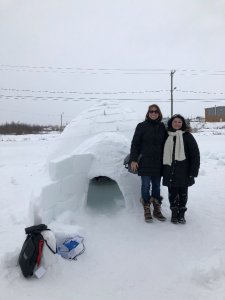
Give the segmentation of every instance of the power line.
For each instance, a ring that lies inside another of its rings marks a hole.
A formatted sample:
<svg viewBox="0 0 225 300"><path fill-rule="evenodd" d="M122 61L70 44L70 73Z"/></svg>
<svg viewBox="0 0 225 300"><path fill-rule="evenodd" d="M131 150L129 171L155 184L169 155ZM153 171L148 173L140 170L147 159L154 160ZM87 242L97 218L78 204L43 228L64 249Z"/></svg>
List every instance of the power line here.
<svg viewBox="0 0 225 300"><path fill-rule="evenodd" d="M169 69L155 68L90 68L72 67L62 67L44 66L37 66L19 65L12 65L0 64L0 69L1 67L12 68L37 69L41 69L60 70L64 70L88 71L124 71L138 71L136 72L144 71L148 71L161 72L168 71L169 73Z"/></svg>
<svg viewBox="0 0 225 300"><path fill-rule="evenodd" d="M89 74L96 75L97 73L101 73L106 75L110 75L114 73L118 72L125 75L166 75L170 74L170 69L164 68L96 68L88 67L90 68L72 67L66 67L44 66L40 66L18 65L0 64L0 71L6 71L29 72L41 72L47 73L51 72L56 73L68 73L75 74L73 73L85 74ZM177 74L182 76L185 75L200 75L225 76L225 70L218 70L196 69L182 69L176 68Z"/></svg>
<svg viewBox="0 0 225 300"><path fill-rule="evenodd" d="M56 97L52 96L43 96L23 95L6 95L0 94L0 99L17 100L22 100L43 101L73 101L77 102L82 101L144 101L146 102L153 101L168 102L172 101L170 99L166 99L159 98L129 98L114 98L94 97L75 97L77 98L71 97L64 97L60 96ZM175 102L179 102L184 101L182 102L193 101L208 102L221 101L225 101L225 98L212 98L208 99L202 98L177 98L173 100Z"/></svg>
<svg viewBox="0 0 225 300"><path fill-rule="evenodd" d="M6 71L17 72L21 72L40 73L50 73L69 74L94 75L98 75L99 73L103 75L110 75L117 74L114 72L99 72L79 71L69 71L51 70L41 70L23 69L4 69L0 68L0 71ZM122 72L119 74L124 75L168 75L169 73L143 72Z"/></svg>
<svg viewBox="0 0 225 300"><path fill-rule="evenodd" d="M203 94L214 95L212 94L216 95L218 94L222 95L225 94L225 92L214 92L200 91L186 90L184 90L176 89L175 92L190 93Z"/></svg>
<svg viewBox="0 0 225 300"><path fill-rule="evenodd" d="M86 92L74 91L69 91L39 90L24 89L6 88L0 88L2 91L13 92L19 92L40 93L59 94L72 94L91 95L108 95L127 94L137 94L154 93L169 92L171 91L167 89L153 90L149 90L129 91L117 91L113 92L103 91L95 91L91 92L85 91ZM215 92L203 91L185 90L181 90L176 88L174 91L175 93L179 92L184 93L206 94L211 95L224 95L225 93L225 92L221 92L219 91Z"/></svg>
<svg viewBox="0 0 225 300"><path fill-rule="evenodd" d="M23 68L41 68L46 69L44 68L53 69L67 69L72 70L70 69L79 70L97 70L104 71L108 70L125 71L133 70L140 71L146 70L157 71L167 71L170 69L154 68L91 68L73 67L62 67L44 66L36 66L20 65L16 65L0 64L0 67L5 67L18 68L22 67Z"/></svg>
<svg viewBox="0 0 225 300"><path fill-rule="evenodd" d="M136 94L149 93L153 93L166 92L169 90L162 90L164 89L158 90L152 90L134 91L123 91L109 92L105 91L101 92L97 91L98 92L86 92L70 91L66 91L40 90L21 89L9 88L2 88L0 89L4 91L17 92L23 92L38 93L42 93L61 94L84 94L88 95L102 94L108 95L123 94Z"/></svg>

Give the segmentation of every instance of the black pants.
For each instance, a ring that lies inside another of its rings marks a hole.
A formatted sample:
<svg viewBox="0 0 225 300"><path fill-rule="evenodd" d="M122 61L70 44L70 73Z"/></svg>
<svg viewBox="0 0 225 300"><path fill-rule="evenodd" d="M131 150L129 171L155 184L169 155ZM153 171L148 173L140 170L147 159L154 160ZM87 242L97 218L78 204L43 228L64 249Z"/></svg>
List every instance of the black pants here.
<svg viewBox="0 0 225 300"><path fill-rule="evenodd" d="M170 208L177 207L181 208L182 207L186 207L186 205L188 198L188 187L168 187L169 196Z"/></svg>

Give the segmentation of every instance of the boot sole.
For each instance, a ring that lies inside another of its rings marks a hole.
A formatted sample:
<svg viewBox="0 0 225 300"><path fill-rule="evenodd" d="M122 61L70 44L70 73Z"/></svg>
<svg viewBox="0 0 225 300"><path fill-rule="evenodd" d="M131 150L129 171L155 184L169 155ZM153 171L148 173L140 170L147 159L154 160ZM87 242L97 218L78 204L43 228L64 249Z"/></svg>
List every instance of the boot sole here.
<svg viewBox="0 0 225 300"><path fill-rule="evenodd" d="M166 221L166 218L159 218L154 216L154 218L158 220L163 222Z"/></svg>
<svg viewBox="0 0 225 300"><path fill-rule="evenodd" d="M171 223L174 224L179 224L178 220L174 220L173 222L171 219Z"/></svg>
<svg viewBox="0 0 225 300"><path fill-rule="evenodd" d="M145 219L145 222L148 223L152 223L153 221L153 219Z"/></svg>

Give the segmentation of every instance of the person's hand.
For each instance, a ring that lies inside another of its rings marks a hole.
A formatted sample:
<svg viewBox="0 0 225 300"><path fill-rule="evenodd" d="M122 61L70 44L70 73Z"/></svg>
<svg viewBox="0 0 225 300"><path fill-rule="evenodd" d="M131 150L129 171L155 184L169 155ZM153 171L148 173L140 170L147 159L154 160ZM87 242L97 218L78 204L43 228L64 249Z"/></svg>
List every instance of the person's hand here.
<svg viewBox="0 0 225 300"><path fill-rule="evenodd" d="M138 167L138 163L134 161L132 161L131 164L131 169L133 172L137 171Z"/></svg>
<svg viewBox="0 0 225 300"><path fill-rule="evenodd" d="M189 175L188 182L189 186L193 185L194 183L194 176Z"/></svg>

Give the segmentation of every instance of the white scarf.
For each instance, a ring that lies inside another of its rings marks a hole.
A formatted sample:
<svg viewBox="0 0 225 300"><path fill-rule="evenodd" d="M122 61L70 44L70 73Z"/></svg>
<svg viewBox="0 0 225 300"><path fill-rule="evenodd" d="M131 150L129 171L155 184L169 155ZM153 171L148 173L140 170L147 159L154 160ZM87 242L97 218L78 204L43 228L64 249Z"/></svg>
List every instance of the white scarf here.
<svg viewBox="0 0 225 300"><path fill-rule="evenodd" d="M175 160L180 161L182 161L186 159L185 153L184 150L183 135L184 131L178 130L174 132L172 132L168 131L168 135L169 135L165 143L164 149L163 162L164 165L171 165L172 161L173 149L173 144L174 146L173 140L174 136L176 137L175 154Z"/></svg>

